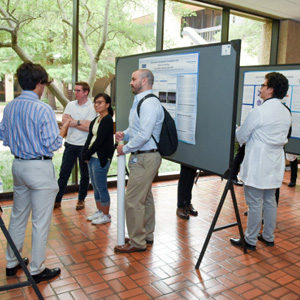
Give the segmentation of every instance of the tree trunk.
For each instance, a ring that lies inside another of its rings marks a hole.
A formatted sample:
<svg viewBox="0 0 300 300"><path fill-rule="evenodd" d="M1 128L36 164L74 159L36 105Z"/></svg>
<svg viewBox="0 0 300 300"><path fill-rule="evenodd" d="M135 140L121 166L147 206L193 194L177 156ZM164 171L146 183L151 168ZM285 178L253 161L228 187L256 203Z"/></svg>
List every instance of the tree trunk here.
<svg viewBox="0 0 300 300"><path fill-rule="evenodd" d="M64 95L62 91L58 89L56 85L53 83L52 83L48 86L47 87L58 100L61 104L65 107L69 102L68 98Z"/></svg>

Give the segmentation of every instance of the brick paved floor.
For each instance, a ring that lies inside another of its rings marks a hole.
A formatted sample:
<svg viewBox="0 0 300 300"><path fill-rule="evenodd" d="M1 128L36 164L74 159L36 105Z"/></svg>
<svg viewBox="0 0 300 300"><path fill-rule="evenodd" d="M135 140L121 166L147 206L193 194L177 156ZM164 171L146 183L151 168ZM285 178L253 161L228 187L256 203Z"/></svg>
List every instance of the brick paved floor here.
<svg viewBox="0 0 300 300"><path fill-rule="evenodd" d="M113 250L117 240L117 198L116 189L110 189L112 223L95 226L86 221L86 216L92 213L95 207L93 192L89 193L84 210L75 211L76 194L65 195L61 210L55 210L48 242L46 267L60 267L62 271L61 276L47 283L40 283L38 286L45 299L79 300L90 299L105 299L109 300L126 299L166 299L170 300L177 299L262 299L266 300L277 299L300 299L300 180L295 188L287 187L290 174L286 172L280 196L275 247L266 247L261 242L257 242L257 252L249 251L245 254L239 249L232 246L229 241L229 237L238 237L238 228L234 227L213 233L199 271L194 269L226 182L215 176L201 177L193 190L193 204L199 212L199 217L191 217L189 221L176 218L177 181L163 182L154 185L153 189L156 205L156 227L154 244L148 247L146 252L127 254L115 254ZM0 285L27 280L22 270L18 271L17 277L6 280L5 274L5 248L6 242L1 231L0 236ZM38 299L30 286L0 293L0 299ZM217 226L224 225L236 221L230 196L228 196L220 215ZM246 209L242 187L234 187L244 230L246 226L246 217L242 214ZM31 226L27 227L23 256L30 257ZM4 209L3 219L8 226L11 202L1 202Z"/></svg>

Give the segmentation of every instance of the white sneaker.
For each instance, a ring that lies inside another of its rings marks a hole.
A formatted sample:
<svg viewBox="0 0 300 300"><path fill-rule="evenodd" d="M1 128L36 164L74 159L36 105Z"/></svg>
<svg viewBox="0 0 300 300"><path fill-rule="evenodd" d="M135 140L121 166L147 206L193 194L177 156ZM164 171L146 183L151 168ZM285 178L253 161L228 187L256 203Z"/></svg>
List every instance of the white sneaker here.
<svg viewBox="0 0 300 300"><path fill-rule="evenodd" d="M98 218L103 216L103 212L98 210L95 212L95 213L87 217L87 220L90 221L91 221Z"/></svg>
<svg viewBox="0 0 300 300"><path fill-rule="evenodd" d="M103 215L96 219L92 220L92 224L96 225L101 224L103 224L111 222L111 217L108 213L108 215L103 214Z"/></svg>

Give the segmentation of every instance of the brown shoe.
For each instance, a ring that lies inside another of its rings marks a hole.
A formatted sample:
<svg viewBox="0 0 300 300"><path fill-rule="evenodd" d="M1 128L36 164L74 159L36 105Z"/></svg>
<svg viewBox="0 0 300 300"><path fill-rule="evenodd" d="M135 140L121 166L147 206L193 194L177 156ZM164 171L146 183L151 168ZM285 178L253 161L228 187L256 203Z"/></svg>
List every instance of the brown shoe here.
<svg viewBox="0 0 300 300"><path fill-rule="evenodd" d="M146 244L151 245L153 244L153 239L152 241L150 240L146 240ZM129 243L130 239L129 237L125 237L125 243Z"/></svg>
<svg viewBox="0 0 300 300"><path fill-rule="evenodd" d="M78 201L77 205L76 206L76 210L80 210L84 209L85 205L84 201Z"/></svg>
<svg viewBox="0 0 300 300"><path fill-rule="evenodd" d="M186 211L185 207L183 208L177 208L176 214L178 214L176 215L182 219L189 220L189 216L187 212Z"/></svg>
<svg viewBox="0 0 300 300"><path fill-rule="evenodd" d="M190 204L186 206L185 209L186 213L187 213L193 216L198 216L198 211L194 209L193 205L191 204Z"/></svg>
<svg viewBox="0 0 300 300"><path fill-rule="evenodd" d="M142 252L146 250L146 248L137 248L128 243L125 243L125 245L118 245L114 247L114 251L116 252L123 253Z"/></svg>
<svg viewBox="0 0 300 300"><path fill-rule="evenodd" d="M54 207L54 209L61 208L61 203L59 202L55 202Z"/></svg>

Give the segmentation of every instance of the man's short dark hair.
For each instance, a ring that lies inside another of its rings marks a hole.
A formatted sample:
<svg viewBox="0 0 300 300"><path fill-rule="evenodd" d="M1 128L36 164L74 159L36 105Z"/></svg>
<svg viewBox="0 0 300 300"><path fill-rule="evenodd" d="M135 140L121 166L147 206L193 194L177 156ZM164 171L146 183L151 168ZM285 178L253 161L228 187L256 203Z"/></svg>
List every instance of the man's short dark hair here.
<svg viewBox="0 0 300 300"><path fill-rule="evenodd" d="M284 75L278 72L271 72L265 75L265 79L267 79L267 85L269 88L273 88L273 97L275 98L282 99L286 96L288 89L289 85L288 80Z"/></svg>
<svg viewBox="0 0 300 300"><path fill-rule="evenodd" d="M88 91L88 95L90 92L90 87L88 83L86 82L80 81L82 82L76 82L75 85L77 85L81 86L84 92L87 91Z"/></svg>
<svg viewBox="0 0 300 300"><path fill-rule="evenodd" d="M45 84L49 83L48 82L48 75L45 69L39 64L35 64L31 62L25 62L19 66L17 70L16 75L18 81L20 85L23 90L31 90L31 91L35 89L38 83Z"/></svg>

